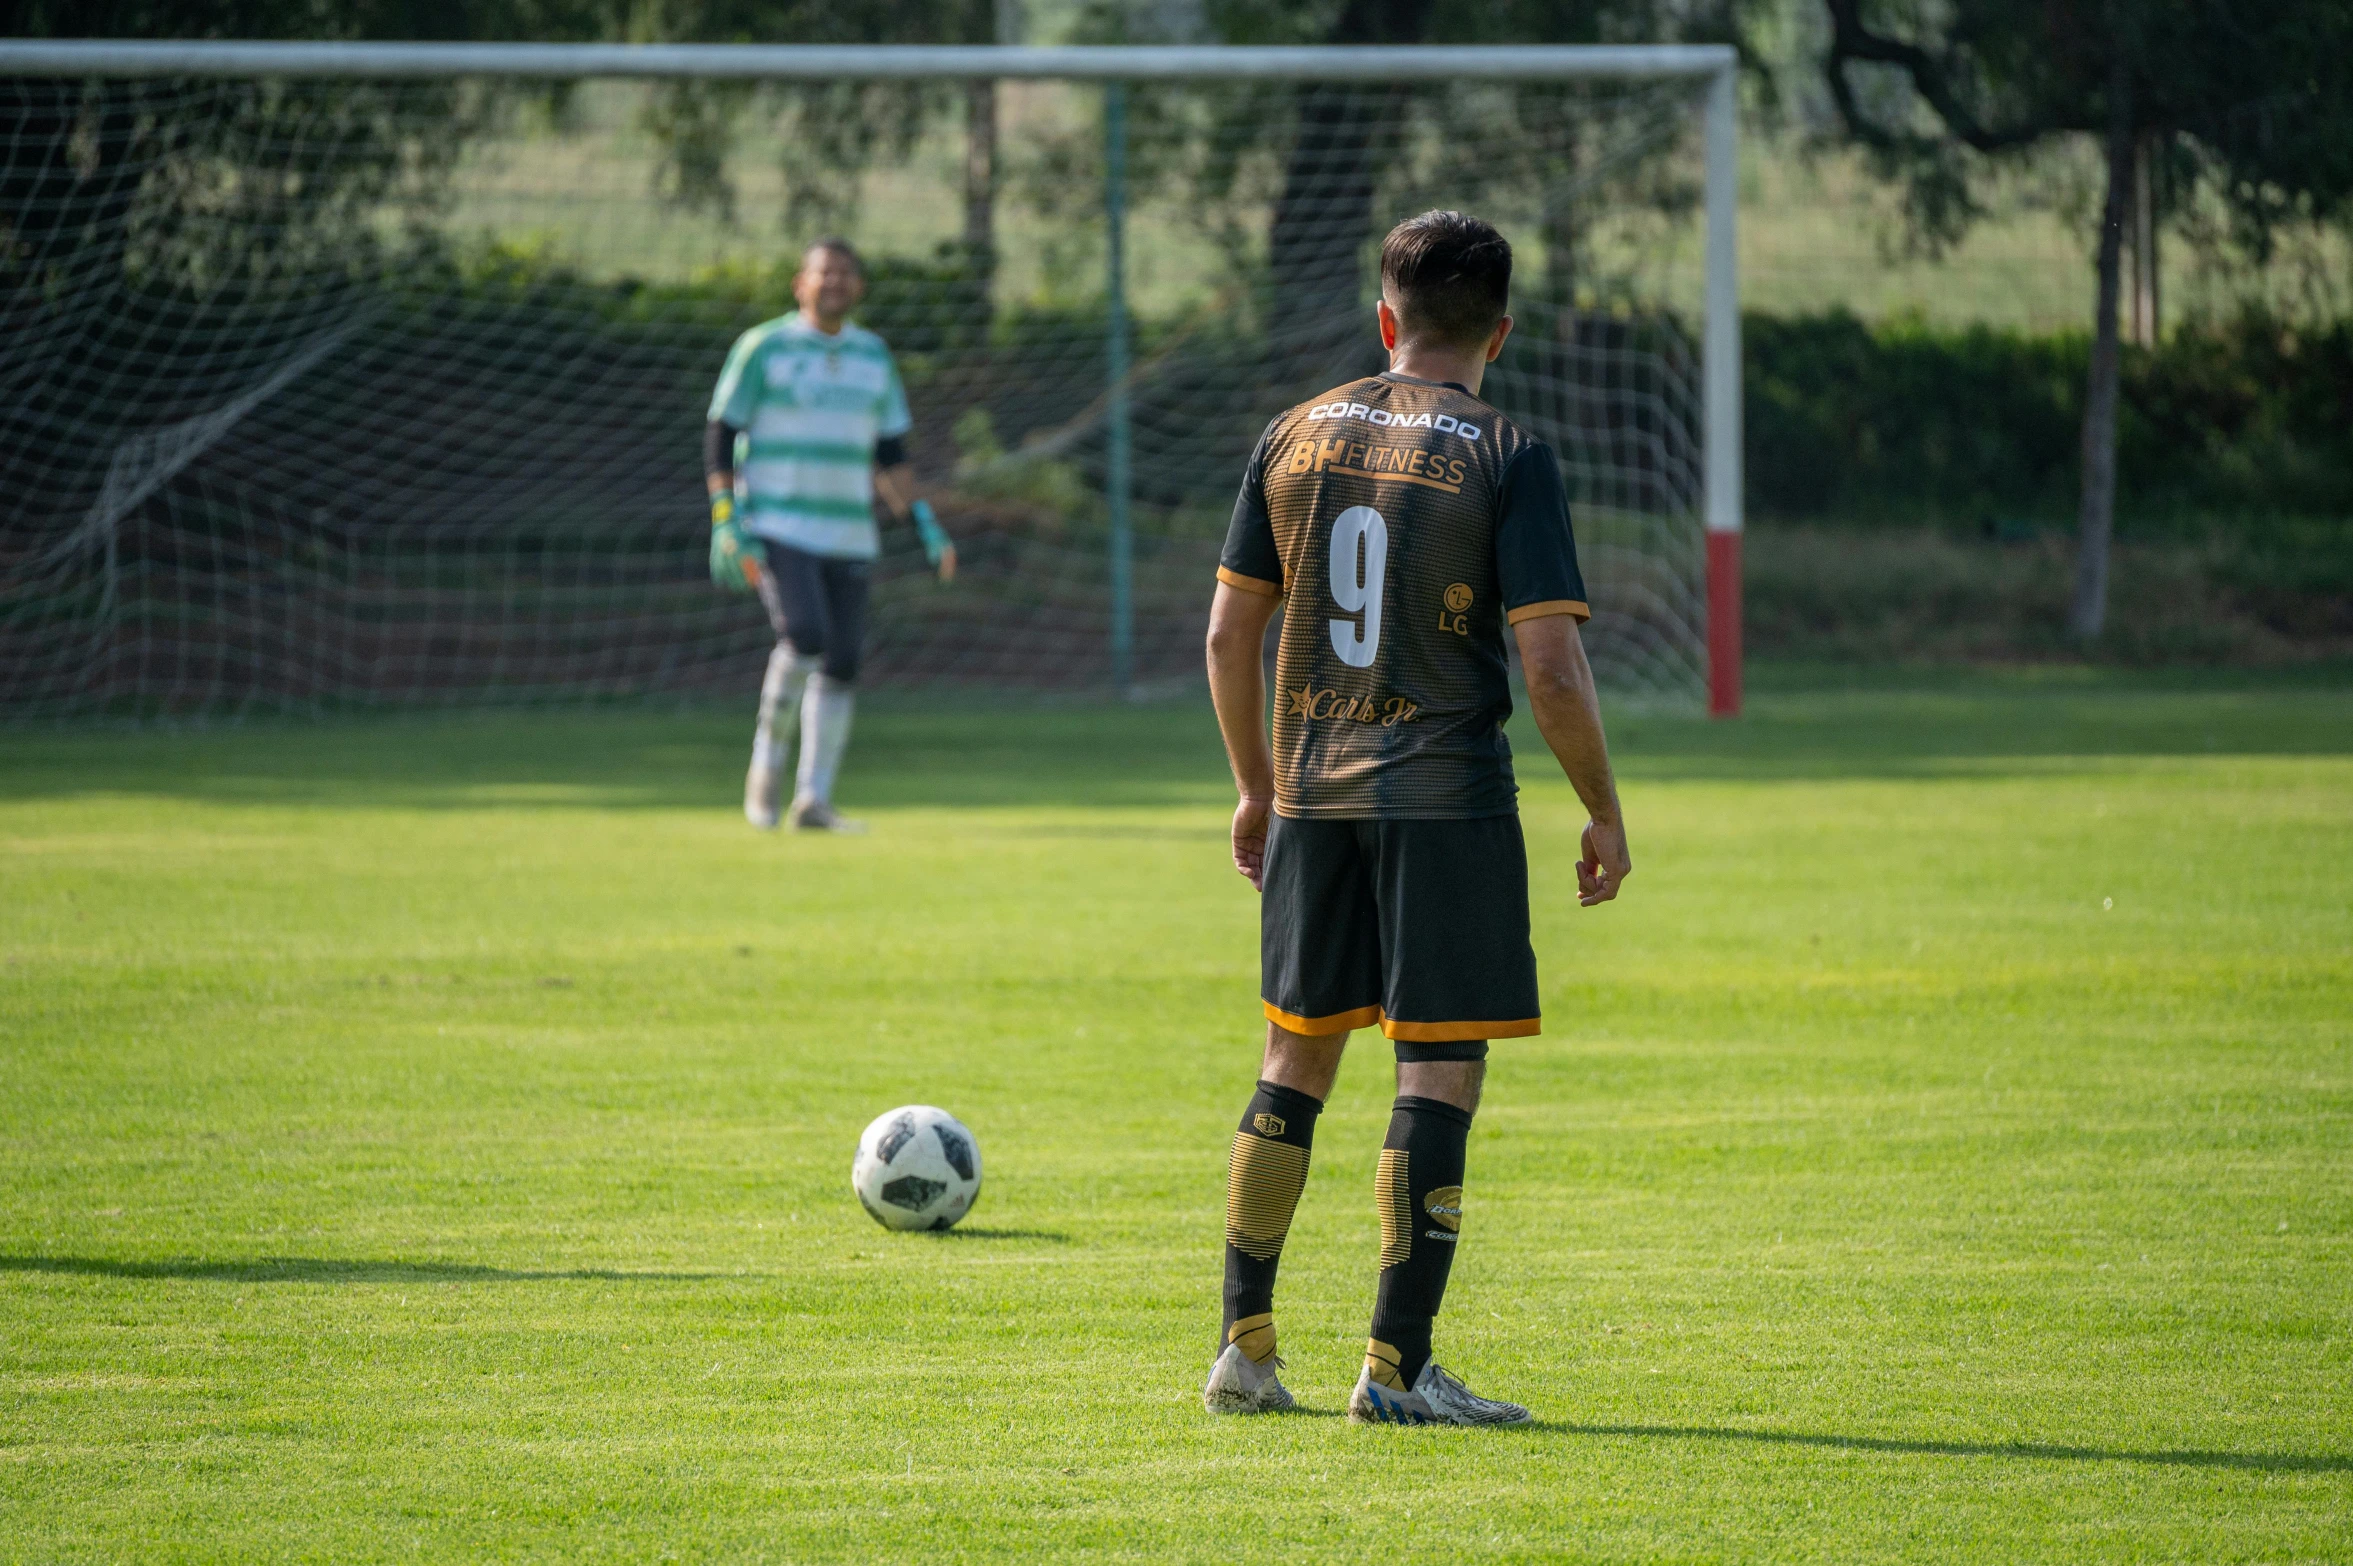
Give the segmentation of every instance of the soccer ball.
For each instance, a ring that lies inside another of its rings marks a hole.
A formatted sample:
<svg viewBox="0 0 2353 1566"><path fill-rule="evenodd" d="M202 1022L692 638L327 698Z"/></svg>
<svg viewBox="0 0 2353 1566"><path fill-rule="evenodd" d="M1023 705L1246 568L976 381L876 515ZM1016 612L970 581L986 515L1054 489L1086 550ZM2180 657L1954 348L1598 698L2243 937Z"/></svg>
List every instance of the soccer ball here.
<svg viewBox="0 0 2353 1566"><path fill-rule="evenodd" d="M980 1191L982 1172L977 1142L961 1122L936 1106L912 1105L889 1111L872 1122L861 1135L851 1177L860 1202L877 1222L892 1230L947 1230L969 1210Z"/></svg>

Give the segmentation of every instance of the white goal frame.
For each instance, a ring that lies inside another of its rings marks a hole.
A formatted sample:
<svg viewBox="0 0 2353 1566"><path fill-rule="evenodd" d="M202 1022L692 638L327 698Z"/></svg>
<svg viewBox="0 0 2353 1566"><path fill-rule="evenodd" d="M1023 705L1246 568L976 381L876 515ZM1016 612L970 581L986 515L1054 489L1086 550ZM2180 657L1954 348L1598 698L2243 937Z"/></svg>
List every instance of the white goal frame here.
<svg viewBox="0 0 2353 1566"><path fill-rule="evenodd" d="M1104 83L1116 107L1123 82L1239 79L1337 81L1704 79L1703 465L1709 712L1736 716L1741 706L1742 389L1736 233L1737 175L1736 52L1726 45L1233 47L1227 46L1048 47L874 45L665 45L419 42L395 43L0 39L0 75L67 77L658 78L821 81L845 78L1090 80ZM1128 593L1124 576L1124 370L1115 346L1110 506L1114 518L1114 644L1121 644ZM1114 344L1125 337L1118 262L1120 217L1112 204Z"/></svg>

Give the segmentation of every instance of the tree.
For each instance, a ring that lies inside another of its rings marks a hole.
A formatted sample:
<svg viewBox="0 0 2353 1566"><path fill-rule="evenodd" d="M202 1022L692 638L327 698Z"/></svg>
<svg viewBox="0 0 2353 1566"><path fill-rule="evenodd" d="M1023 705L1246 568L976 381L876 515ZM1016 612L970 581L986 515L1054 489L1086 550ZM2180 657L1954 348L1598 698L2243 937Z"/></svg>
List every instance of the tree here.
<svg viewBox="0 0 2353 1566"><path fill-rule="evenodd" d="M421 82L0 78L0 341L0 393L19 403L55 363L105 361L115 339L151 344L154 309L174 309L183 339L208 319L232 323L237 289L288 288L294 271L307 267L301 287L326 288L363 265L382 236L376 217L404 200L423 210L470 137L522 92L563 90ZM0 37L392 39L802 39L810 41L980 41L994 34L994 0L874 0L853 9L806 0L312 0L0 0ZM952 92L870 83L803 88L785 104L802 132L792 191L803 226L840 209L844 170L864 165L877 147L910 146ZM667 144L666 185L679 200L727 209L733 201L724 171L733 116L748 91L693 82L658 96L654 128ZM984 86L972 88L967 237L984 275L991 244L994 106ZM267 351L226 326L219 353L176 355L168 368L205 367L183 390L199 407L239 380L240 357ZM54 306L69 293L89 306L68 316ZM145 409L160 418L175 400L167 394ZM55 472L74 462L40 458Z"/></svg>
<svg viewBox="0 0 2353 1566"><path fill-rule="evenodd" d="M920 82L788 83L767 87L682 82L662 91L654 127L669 151L669 193L684 204L732 214L735 195L726 171L740 117L753 105L780 118L795 156L786 169L786 227L805 238L824 228L843 225L855 204L858 175L879 156L904 158L942 116L960 111L966 139L963 243L965 270L985 299L994 267L998 108L994 82L978 80L957 86ZM650 0L627 13L627 35L648 41L951 44L1003 42L1013 20L1003 0L866 0L852 7L821 0Z"/></svg>
<svg viewBox="0 0 2353 1566"><path fill-rule="evenodd" d="M2087 643L2103 629L2116 490L2120 260L2141 146L2153 146L2182 182L2201 182L2221 197L2246 243L2259 255L2282 220L2331 217L2353 204L2353 4L2336 0L2253 6L2222 0L1939 0L1825 0L1832 29L1825 76L1844 128L1886 175L1904 183L1911 220L1932 245L1956 239L1980 213L1977 182L1991 167L2070 136L2097 139L2105 182L2096 243L2093 338L2083 418L2079 542L2069 629Z"/></svg>
<svg viewBox="0 0 2353 1566"><path fill-rule="evenodd" d="M253 299L296 300L283 321L325 323L378 244L382 212L428 201L476 120L449 83L0 78L0 405L12 413L10 438L0 442L0 489L13 503L1 526L81 513L111 454L92 426L155 427L201 412L238 393L285 355L286 345L252 329L242 307ZM0 35L43 37L451 38L593 33L593 0L358 0L328 8L309 0L0 0ZM102 411L80 406L58 389L92 365L114 366L110 384L139 390Z"/></svg>
<svg viewBox="0 0 2353 1566"><path fill-rule="evenodd" d="M1362 234L1371 225L1379 172L1400 120L1404 90L1397 84L1335 84L1307 82L1295 89L1295 128L1269 230L1268 251L1276 322L1308 322L1325 313L1333 298L1353 299L1358 287L1356 246L1334 242L1334 235ZM1426 41L1436 0L1345 0L1315 40L1329 44L1412 44ZM1220 9L1229 33L1253 31L1266 11L1232 5ZM1301 348L1312 355L1325 345L1302 342Z"/></svg>
<svg viewBox="0 0 2353 1566"><path fill-rule="evenodd" d="M1445 117L1447 93L1396 83L1307 83L1240 93L1222 128L1230 136L1243 125L1284 143L1283 170L1268 236L1269 314L1294 359L1318 363L1360 334L1354 320L1333 315L1332 302L1357 297L1361 243L1371 237L1384 173L1419 94L1426 112ZM1449 0L1210 0L1205 19L1224 43L1363 45L1738 41L1746 15L1763 7L1757 0ZM1577 243L1572 214L1564 207L1548 213L1546 291L1565 302ZM1532 83L1518 93L1521 111L1547 118L1545 141L1560 142L1560 127L1577 117L1570 91ZM1474 199L1479 170L1464 169L1465 201Z"/></svg>

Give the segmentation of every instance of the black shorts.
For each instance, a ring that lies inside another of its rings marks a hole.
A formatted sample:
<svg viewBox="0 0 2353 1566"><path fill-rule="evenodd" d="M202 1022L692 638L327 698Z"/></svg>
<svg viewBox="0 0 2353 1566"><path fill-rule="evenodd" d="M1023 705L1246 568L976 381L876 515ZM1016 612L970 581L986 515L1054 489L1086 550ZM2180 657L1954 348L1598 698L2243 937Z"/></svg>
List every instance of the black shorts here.
<svg viewBox="0 0 2353 1566"><path fill-rule="evenodd" d="M872 568L869 561L819 556L776 541L763 539L761 544L775 591L760 594L779 640L789 642L799 657L822 659L822 670L831 680L854 682L860 673Z"/></svg>
<svg viewBox="0 0 2353 1566"><path fill-rule="evenodd" d="M1535 1035L1540 1029L1536 968L1530 940L1525 847L1516 814L1468 820L1332 820L1273 817L1268 830L1262 903L1262 994L1266 1017L1294 1033L1323 1034L1378 1024L1393 1041L1437 1043Z"/></svg>

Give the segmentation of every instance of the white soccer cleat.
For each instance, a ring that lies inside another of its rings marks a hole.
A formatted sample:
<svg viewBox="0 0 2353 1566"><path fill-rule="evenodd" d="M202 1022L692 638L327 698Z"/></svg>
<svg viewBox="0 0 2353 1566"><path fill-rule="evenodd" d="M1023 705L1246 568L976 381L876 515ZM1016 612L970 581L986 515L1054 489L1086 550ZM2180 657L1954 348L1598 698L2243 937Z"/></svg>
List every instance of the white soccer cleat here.
<svg viewBox="0 0 2353 1566"><path fill-rule="evenodd" d="M1276 1376L1284 1361L1272 1355L1264 1362L1253 1361L1244 1354L1239 1344L1229 1344L1213 1365L1203 1392L1204 1408L1218 1414L1251 1414L1289 1411L1296 1406L1293 1397Z"/></svg>
<svg viewBox="0 0 2353 1566"><path fill-rule="evenodd" d="M749 823L762 830L774 830L779 825L780 813L779 801L782 770L782 747L756 743L745 783L744 812Z"/></svg>
<svg viewBox="0 0 2353 1566"><path fill-rule="evenodd" d="M1433 1361L1426 1364L1410 1391L1401 1392L1373 1381L1369 1367L1362 1372L1348 1403L1348 1417L1355 1423L1478 1425L1513 1425L1531 1422L1531 1411L1516 1403L1479 1397Z"/></svg>
<svg viewBox="0 0 2353 1566"><path fill-rule="evenodd" d="M829 804L812 798L798 798L791 806L789 817L792 828L800 832L826 832L842 834L862 834L868 829L863 821L838 816Z"/></svg>

